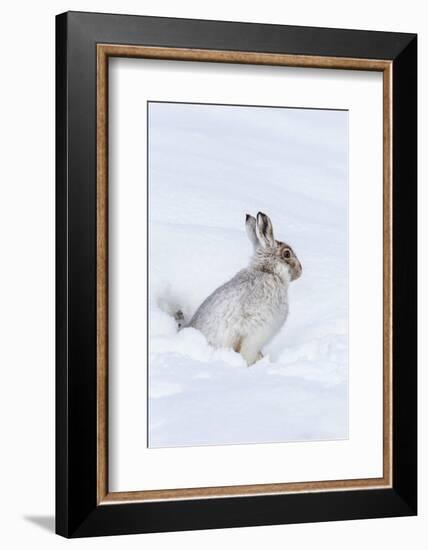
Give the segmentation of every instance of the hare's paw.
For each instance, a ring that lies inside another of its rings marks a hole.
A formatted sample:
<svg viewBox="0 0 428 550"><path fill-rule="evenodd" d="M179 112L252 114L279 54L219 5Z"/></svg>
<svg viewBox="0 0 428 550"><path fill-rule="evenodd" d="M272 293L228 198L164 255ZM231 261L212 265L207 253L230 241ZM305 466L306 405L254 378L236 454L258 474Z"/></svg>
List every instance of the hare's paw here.
<svg viewBox="0 0 428 550"><path fill-rule="evenodd" d="M244 358L249 366L257 362L260 358L261 351L260 353L258 346L256 347L255 343L249 338L245 338L242 342L240 349L241 354Z"/></svg>
<svg viewBox="0 0 428 550"><path fill-rule="evenodd" d="M184 325L184 315L182 311L181 310L177 310L174 314L174 318L177 324L177 327L179 331Z"/></svg>

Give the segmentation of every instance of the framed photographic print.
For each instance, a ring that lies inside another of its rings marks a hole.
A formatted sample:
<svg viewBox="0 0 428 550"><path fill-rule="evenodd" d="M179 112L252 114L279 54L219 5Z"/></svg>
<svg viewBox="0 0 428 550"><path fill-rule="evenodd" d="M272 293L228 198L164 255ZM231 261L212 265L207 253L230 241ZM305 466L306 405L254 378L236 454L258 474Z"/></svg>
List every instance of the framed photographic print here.
<svg viewBox="0 0 428 550"><path fill-rule="evenodd" d="M71 537L414 515L417 509L416 384L416 35L407 34L70 12L57 16L57 373L56 391L57 485L57 533Z"/></svg>

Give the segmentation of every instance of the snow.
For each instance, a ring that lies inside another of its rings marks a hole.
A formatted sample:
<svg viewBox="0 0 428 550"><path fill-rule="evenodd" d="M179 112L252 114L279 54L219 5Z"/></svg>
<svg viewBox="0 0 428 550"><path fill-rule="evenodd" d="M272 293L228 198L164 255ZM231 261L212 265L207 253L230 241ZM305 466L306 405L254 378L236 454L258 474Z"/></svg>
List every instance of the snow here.
<svg viewBox="0 0 428 550"><path fill-rule="evenodd" d="M166 447L344 439L348 437L348 119L346 111L151 103L149 104L149 447ZM290 312L288 320L274 339L263 348L264 358L249 368L233 350L211 348L201 333L192 328L178 329L173 314L180 309L187 320L209 294L247 264L253 250L244 226L246 212L255 215L260 210L271 216L276 238L290 243L303 265L302 277L291 284L289 291Z"/></svg>

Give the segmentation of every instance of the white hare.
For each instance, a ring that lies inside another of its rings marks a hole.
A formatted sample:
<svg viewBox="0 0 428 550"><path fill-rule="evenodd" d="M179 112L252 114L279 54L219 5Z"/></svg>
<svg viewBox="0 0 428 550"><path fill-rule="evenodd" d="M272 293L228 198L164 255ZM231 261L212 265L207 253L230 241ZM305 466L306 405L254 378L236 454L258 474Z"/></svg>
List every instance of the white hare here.
<svg viewBox="0 0 428 550"><path fill-rule="evenodd" d="M243 356L249 366L262 357L261 348L276 334L287 319L289 309L288 300L288 284L302 275L302 267L297 257L290 246L274 239L272 223L267 215L259 212L256 219L247 214L246 219L246 228L248 236L254 247L254 254L248 266L240 271L230 280L218 288L201 304L188 325L202 332L210 344L217 348L232 348Z"/></svg>

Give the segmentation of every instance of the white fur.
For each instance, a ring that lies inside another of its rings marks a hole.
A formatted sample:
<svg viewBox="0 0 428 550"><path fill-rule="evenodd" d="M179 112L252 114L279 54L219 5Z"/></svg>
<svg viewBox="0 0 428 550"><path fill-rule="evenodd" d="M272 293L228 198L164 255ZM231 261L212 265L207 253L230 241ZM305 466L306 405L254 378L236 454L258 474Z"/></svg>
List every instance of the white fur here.
<svg viewBox="0 0 428 550"><path fill-rule="evenodd" d="M250 366L261 357L261 349L279 330L287 319L289 309L288 298L288 289L292 276L289 265L278 256L276 249L284 243L277 243L273 238L272 224L266 215L259 213L256 219L247 215L247 233L256 250L248 267L240 271L231 279L208 296L195 313L189 324L202 332L210 344L218 348L232 348L240 352ZM293 254L301 272L301 265Z"/></svg>

